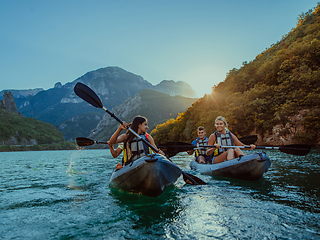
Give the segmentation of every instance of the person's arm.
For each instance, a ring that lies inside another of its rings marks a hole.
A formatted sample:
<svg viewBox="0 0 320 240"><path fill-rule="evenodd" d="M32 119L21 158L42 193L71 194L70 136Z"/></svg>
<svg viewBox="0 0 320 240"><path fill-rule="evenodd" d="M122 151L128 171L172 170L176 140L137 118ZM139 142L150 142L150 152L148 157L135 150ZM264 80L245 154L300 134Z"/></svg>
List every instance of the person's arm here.
<svg viewBox="0 0 320 240"><path fill-rule="evenodd" d="M120 135L121 131L127 129L127 125L124 121L122 125L121 123L118 128L112 136L109 141L112 144L121 143L119 142L124 142L126 139L127 135L125 134Z"/></svg>
<svg viewBox="0 0 320 240"><path fill-rule="evenodd" d="M156 145L155 144L153 137L149 134L148 135L148 140L151 145L160 152L159 153L159 154L164 155L166 154L162 151L163 150L158 149Z"/></svg>
<svg viewBox="0 0 320 240"><path fill-rule="evenodd" d="M113 144L110 143L110 141L106 142L108 143L110 149L111 155L115 158L119 156L121 154L122 150L122 149L118 147L116 150L114 149Z"/></svg>
<svg viewBox="0 0 320 240"><path fill-rule="evenodd" d="M208 141L208 145L213 145L216 147L208 148L206 154L209 155L213 154L213 153L216 148L220 148L220 145L218 144L214 144L216 140L216 137L214 133L212 134L211 134Z"/></svg>

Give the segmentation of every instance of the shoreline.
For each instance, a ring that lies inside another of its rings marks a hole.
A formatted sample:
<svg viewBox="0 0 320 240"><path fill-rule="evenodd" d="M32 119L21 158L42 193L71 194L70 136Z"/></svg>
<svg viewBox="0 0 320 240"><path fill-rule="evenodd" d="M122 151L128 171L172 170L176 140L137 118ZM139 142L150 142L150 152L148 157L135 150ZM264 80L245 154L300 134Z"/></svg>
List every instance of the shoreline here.
<svg viewBox="0 0 320 240"><path fill-rule="evenodd" d="M0 145L0 152L7 152L26 151L38 151L57 150L75 150L79 149L79 148L75 142L68 141L69 142L54 143L50 144L46 144L26 145Z"/></svg>

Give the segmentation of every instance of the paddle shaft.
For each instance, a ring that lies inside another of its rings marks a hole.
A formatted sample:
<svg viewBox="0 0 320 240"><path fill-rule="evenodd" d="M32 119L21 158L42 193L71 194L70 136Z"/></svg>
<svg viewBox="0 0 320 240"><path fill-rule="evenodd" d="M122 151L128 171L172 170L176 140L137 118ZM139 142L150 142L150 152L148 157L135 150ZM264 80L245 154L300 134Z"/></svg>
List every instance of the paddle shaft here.
<svg viewBox="0 0 320 240"><path fill-rule="evenodd" d="M255 149L259 149L276 150L280 150L280 147L276 147L260 146L256 146ZM236 148L249 149L252 147L248 146L220 146L220 148ZM200 146L199 148L216 147L213 145L203 145L205 146ZM290 150L290 149L294 150L297 148L294 148L286 147L286 149ZM194 148L197 149L198 149L198 148Z"/></svg>
<svg viewBox="0 0 320 240"><path fill-rule="evenodd" d="M275 150L280 150L280 147L276 147L260 146L256 146L255 149L260 149ZM252 147L249 146L221 146L221 148L240 148L247 149ZM286 148L286 149L290 149L290 148ZM294 148L292 148L292 149L296 149Z"/></svg>
<svg viewBox="0 0 320 240"><path fill-rule="evenodd" d="M109 143L105 142L94 141L94 143L99 144L107 144Z"/></svg>

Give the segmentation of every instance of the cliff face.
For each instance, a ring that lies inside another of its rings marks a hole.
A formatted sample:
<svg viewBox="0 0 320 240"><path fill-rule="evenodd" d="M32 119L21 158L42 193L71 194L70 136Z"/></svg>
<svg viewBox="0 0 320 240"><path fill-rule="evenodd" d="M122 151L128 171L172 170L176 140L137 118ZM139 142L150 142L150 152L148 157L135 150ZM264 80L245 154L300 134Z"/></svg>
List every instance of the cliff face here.
<svg viewBox="0 0 320 240"><path fill-rule="evenodd" d="M303 120L304 122L306 116L310 113L310 109L305 109L299 111L296 115L288 117L288 121L284 124L278 124L273 127L272 130L265 133L262 135L253 130L252 134L258 134L258 141L255 143L258 145L270 145L274 146L285 145L291 144L297 142L302 142L306 139L302 138L306 131L304 127ZM314 144L320 145L320 142Z"/></svg>

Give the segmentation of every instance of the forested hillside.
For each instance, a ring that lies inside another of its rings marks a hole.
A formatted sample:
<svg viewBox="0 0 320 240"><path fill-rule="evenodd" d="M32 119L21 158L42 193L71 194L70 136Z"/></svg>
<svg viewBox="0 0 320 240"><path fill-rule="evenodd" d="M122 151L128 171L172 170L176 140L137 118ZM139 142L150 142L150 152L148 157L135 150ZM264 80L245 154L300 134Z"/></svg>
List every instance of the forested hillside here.
<svg viewBox="0 0 320 240"><path fill-rule="evenodd" d="M287 34L278 42L260 54L251 62L244 62L242 68L230 70L225 80L212 88L212 94L206 95L193 104L187 111L159 126L152 133L156 142L163 142L171 140L190 141L196 137L196 130L198 126L203 125L209 134L215 131L214 122L215 118L220 115L225 116L229 124L229 129L239 137L255 133L259 135L259 144L302 143L319 144L320 116L320 4L315 9L299 16L297 26Z"/></svg>
<svg viewBox="0 0 320 240"><path fill-rule="evenodd" d="M1 131L0 140L0 145L27 145L44 144L48 144L64 142L65 140L61 132L51 124L36 120L37 119L23 117L17 114L8 111L4 109L0 109L0 133Z"/></svg>

